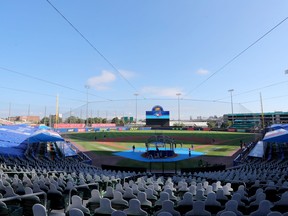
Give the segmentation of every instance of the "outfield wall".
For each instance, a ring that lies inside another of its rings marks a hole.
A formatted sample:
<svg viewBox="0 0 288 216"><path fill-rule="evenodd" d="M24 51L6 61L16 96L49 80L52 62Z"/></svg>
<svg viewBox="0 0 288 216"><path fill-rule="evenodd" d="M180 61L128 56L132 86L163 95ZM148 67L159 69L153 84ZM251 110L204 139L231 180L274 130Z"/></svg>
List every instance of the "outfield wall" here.
<svg viewBox="0 0 288 216"><path fill-rule="evenodd" d="M92 132L113 131L129 131L144 130L179 130L200 131L217 131L238 132L252 132L250 133L256 132L250 130L229 128L227 129L213 128L213 129L206 127L180 127L174 126L162 127L159 125L158 127L154 126L153 127L145 126L116 126L116 124L92 124L91 127L87 127L83 124L66 124L62 123L64 124L55 124L54 131L59 132L57 133L79 132L83 133L84 132Z"/></svg>
<svg viewBox="0 0 288 216"><path fill-rule="evenodd" d="M94 132L111 131L121 131L138 130L151 130L151 127L94 127L96 128L90 127L86 127L88 128L54 128L54 132L55 131L59 133L76 132Z"/></svg>

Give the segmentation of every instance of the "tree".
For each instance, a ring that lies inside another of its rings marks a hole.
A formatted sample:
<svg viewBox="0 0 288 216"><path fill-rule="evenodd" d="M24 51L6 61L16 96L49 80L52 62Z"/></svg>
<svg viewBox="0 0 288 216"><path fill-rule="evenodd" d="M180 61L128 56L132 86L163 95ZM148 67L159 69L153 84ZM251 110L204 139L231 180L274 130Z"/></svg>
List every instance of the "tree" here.
<svg viewBox="0 0 288 216"><path fill-rule="evenodd" d="M78 117L74 116L69 116L65 121L65 123L79 123L80 121L80 119Z"/></svg>
<svg viewBox="0 0 288 216"><path fill-rule="evenodd" d="M216 121L208 121L207 124L208 127L211 128L215 128L217 123Z"/></svg>
<svg viewBox="0 0 288 216"><path fill-rule="evenodd" d="M118 125L120 121L118 117L114 117L111 121L111 123L116 123L114 124Z"/></svg>
<svg viewBox="0 0 288 216"><path fill-rule="evenodd" d="M46 124L44 125L49 126L49 118L47 117L43 117L40 121L41 124Z"/></svg>
<svg viewBox="0 0 288 216"><path fill-rule="evenodd" d="M180 122L182 123L174 123L173 126L178 127L184 127L185 126L184 123Z"/></svg>
<svg viewBox="0 0 288 216"><path fill-rule="evenodd" d="M50 115L48 119L48 117L44 117L40 122L44 122L42 123L46 125L46 126L50 126L50 127L54 125L56 122L56 115ZM62 117L61 119L59 116L57 124L58 123L62 123Z"/></svg>
<svg viewBox="0 0 288 216"><path fill-rule="evenodd" d="M225 129L229 127L229 123L228 122L226 123L227 122L222 122L221 126L219 127L221 128L225 128ZM230 124L231 127L232 123L231 125L232 121Z"/></svg>
<svg viewBox="0 0 288 216"><path fill-rule="evenodd" d="M119 125L124 126L125 124L126 123L122 120L124 119L120 119L119 121Z"/></svg>
<svg viewBox="0 0 288 216"><path fill-rule="evenodd" d="M98 117L96 117L92 119L92 123L103 123L103 119Z"/></svg>

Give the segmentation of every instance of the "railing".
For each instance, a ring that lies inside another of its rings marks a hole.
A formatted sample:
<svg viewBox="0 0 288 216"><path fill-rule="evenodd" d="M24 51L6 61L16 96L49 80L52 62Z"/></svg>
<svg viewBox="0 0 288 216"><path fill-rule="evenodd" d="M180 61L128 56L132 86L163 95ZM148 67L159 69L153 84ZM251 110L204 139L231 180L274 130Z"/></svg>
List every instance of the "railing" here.
<svg viewBox="0 0 288 216"><path fill-rule="evenodd" d="M2 198L1 197L0 201L4 202L6 201L10 201L21 198L25 198L35 196L44 195L44 205L46 209L47 203L47 194L44 192L38 192L36 193L21 195L17 195L12 197Z"/></svg>
<svg viewBox="0 0 288 216"><path fill-rule="evenodd" d="M99 183L90 183L88 184L78 185L74 187L69 190L69 197L68 198L69 202L68 202L70 205L71 201L71 195L74 188L77 188L75 189L80 188L87 186L89 187L90 186L95 186L96 184L98 191L99 189Z"/></svg>

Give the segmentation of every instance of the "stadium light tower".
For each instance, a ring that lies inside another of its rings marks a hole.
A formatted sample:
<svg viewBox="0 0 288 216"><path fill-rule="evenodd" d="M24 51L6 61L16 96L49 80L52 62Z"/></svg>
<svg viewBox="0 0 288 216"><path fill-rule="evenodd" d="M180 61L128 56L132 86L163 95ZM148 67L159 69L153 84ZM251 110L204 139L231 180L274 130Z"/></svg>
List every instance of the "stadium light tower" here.
<svg viewBox="0 0 288 216"><path fill-rule="evenodd" d="M135 93L134 95L136 98L136 102L135 100L136 104L136 111L135 115L136 113L135 118L135 124L137 124L137 120L138 106L138 99L137 101L139 93Z"/></svg>
<svg viewBox="0 0 288 216"><path fill-rule="evenodd" d="M230 92L231 101L231 105L232 117L232 125L234 123L234 119L233 108L233 93L234 89L229 89L228 92Z"/></svg>
<svg viewBox="0 0 288 216"><path fill-rule="evenodd" d="M86 127L88 127L88 91L90 88L90 86L89 85L85 85L86 91Z"/></svg>
<svg viewBox="0 0 288 216"><path fill-rule="evenodd" d="M176 94L178 98L178 123L180 127L180 99L181 93L176 93Z"/></svg>

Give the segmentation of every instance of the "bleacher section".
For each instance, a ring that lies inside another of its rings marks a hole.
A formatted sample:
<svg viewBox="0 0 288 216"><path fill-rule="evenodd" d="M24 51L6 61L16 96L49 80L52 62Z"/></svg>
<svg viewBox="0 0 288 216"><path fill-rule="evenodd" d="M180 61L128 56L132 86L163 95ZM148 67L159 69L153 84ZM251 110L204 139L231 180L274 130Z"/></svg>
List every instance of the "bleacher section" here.
<svg viewBox="0 0 288 216"><path fill-rule="evenodd" d="M250 131L254 131L257 128L259 128L259 124L260 124L259 120L235 120L231 126L230 125L229 129L233 129L240 132Z"/></svg>
<svg viewBox="0 0 288 216"><path fill-rule="evenodd" d="M1 173L0 186L0 193L4 196L0 200L7 207L8 211L13 211L15 215L33 215L33 205L40 204L51 215L62 213L63 215L68 213L72 207L80 208L85 216L102 215L106 210L111 216L113 212L123 212L127 215L137 215L134 211L141 211L145 215L157 215L163 211L174 212L174 215L205 215L218 215L232 209L228 206L233 203L237 207L232 211L237 211L239 215L267 215L271 212L279 211L281 216L288 211L287 205L281 205L285 198L288 190L288 181L287 177L288 161L263 161L259 159L251 159L241 166L224 170L187 172L165 175L157 175L145 172L132 172L105 170L81 163L74 158L70 158L66 161L44 159L40 161L33 158L0 157L0 169ZM263 203L270 202L266 213L258 213L263 211ZM33 197L33 201L23 202L28 197ZM60 196L55 204L56 194ZM39 216L34 211L34 216ZM122 204L117 203L120 199Z"/></svg>

